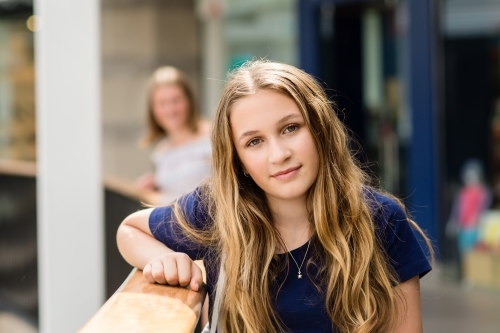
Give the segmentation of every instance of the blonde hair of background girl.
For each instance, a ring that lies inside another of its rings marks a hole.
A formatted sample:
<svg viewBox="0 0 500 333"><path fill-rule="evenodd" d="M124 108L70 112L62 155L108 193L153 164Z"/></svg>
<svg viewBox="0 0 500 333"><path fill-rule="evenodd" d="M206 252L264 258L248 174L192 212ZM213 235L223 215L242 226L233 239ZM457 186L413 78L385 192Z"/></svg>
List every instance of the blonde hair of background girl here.
<svg viewBox="0 0 500 333"><path fill-rule="evenodd" d="M306 263L318 267L321 285L317 285L325 296L327 312L340 331L353 333L386 332L395 327L402 319L405 309L398 309L398 298L402 298L401 306L406 307L403 297L393 288L399 283L376 235L365 187L368 180L351 155L348 144L349 139L344 126L335 113L335 104L329 101L323 90L311 76L292 66L272 62L257 61L246 64L233 72L224 90L216 112L212 133L213 155L213 173L211 181L202 192L213 222L209 229L202 232L191 227L177 202L173 210L187 237L197 242L213 248L217 258L224 256L225 279L221 297L220 324L224 332L276 332L280 321L273 308L273 301L269 287L279 273L273 262L278 247L285 248L274 225L264 192L249 178L245 177L233 144L229 117L233 104L241 98L263 90L279 92L293 99L298 106L315 142L318 151L320 168L315 182L308 191L307 206L313 234L311 243L316 252ZM425 238L431 251L430 243L420 228L409 219L411 225Z"/></svg>
<svg viewBox="0 0 500 333"><path fill-rule="evenodd" d="M165 66L157 69L152 75L149 80L147 94L147 120L148 126L147 133L141 140L141 144L147 146L152 144L164 137L168 136L168 134L158 123L154 117L153 110L153 92L159 87L167 85L177 85L182 89L188 101L189 108L188 113L187 124L194 133L198 133L198 127L200 118L200 114L197 102L192 88L185 74L176 68L169 66Z"/></svg>

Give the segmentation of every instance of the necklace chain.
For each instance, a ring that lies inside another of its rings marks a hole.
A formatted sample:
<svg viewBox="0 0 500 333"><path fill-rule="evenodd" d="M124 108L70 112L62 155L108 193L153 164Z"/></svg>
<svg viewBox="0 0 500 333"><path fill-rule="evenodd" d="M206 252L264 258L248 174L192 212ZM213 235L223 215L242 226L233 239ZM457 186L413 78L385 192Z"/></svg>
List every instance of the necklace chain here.
<svg viewBox="0 0 500 333"><path fill-rule="evenodd" d="M300 266L299 266L297 262L293 256L291 252L288 248L285 242L283 240L283 243L288 252L295 263L298 269L298 279L302 279L302 276L301 269L303 265L308 252L311 240L310 241L309 239L307 248Z"/></svg>

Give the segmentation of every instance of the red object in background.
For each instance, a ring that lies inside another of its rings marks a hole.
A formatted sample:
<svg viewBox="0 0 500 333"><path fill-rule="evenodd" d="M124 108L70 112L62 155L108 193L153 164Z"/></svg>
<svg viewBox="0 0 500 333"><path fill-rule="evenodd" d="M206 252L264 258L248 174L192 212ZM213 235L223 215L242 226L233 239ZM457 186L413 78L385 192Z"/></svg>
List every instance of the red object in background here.
<svg viewBox="0 0 500 333"><path fill-rule="evenodd" d="M458 216L460 227L465 228L472 228L476 227L479 220L480 215L484 209L486 202L488 199L488 191L483 186L479 185L470 185L472 186L467 186L462 189L459 194L459 209Z"/></svg>

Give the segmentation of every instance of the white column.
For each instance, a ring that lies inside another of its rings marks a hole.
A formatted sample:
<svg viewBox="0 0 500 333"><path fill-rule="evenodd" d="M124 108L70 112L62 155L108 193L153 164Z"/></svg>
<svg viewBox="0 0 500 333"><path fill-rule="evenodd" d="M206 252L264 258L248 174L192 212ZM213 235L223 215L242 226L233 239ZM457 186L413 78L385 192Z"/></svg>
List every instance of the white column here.
<svg viewBox="0 0 500 333"><path fill-rule="evenodd" d="M64 333L77 331L101 305L104 299L104 253L103 200L101 180L100 129L100 2L96 0L73 1L63 0L35 0L35 13L42 22L35 36L38 176L38 265L40 309L40 333Z"/></svg>

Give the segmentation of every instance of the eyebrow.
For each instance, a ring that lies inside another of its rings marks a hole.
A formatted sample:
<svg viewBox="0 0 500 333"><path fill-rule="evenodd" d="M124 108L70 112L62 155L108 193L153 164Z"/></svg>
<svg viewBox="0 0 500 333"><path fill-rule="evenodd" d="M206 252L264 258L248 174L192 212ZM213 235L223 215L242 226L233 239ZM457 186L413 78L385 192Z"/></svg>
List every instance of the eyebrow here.
<svg viewBox="0 0 500 333"><path fill-rule="evenodd" d="M279 119L278 124L281 124L286 122L291 119L298 117L299 117L302 115L295 113L288 115L284 117L280 120Z"/></svg>
<svg viewBox="0 0 500 333"><path fill-rule="evenodd" d="M239 140L241 140L246 137L249 136L251 136L256 134L259 132L256 130L245 131L240 137Z"/></svg>
<svg viewBox="0 0 500 333"><path fill-rule="evenodd" d="M284 117L277 122L279 124L285 123L286 122L291 119L298 117L300 117L300 114L299 114L293 113L295 114L290 114ZM239 140L242 140L243 138L257 134L260 131L256 130L251 130L243 133L239 138Z"/></svg>

